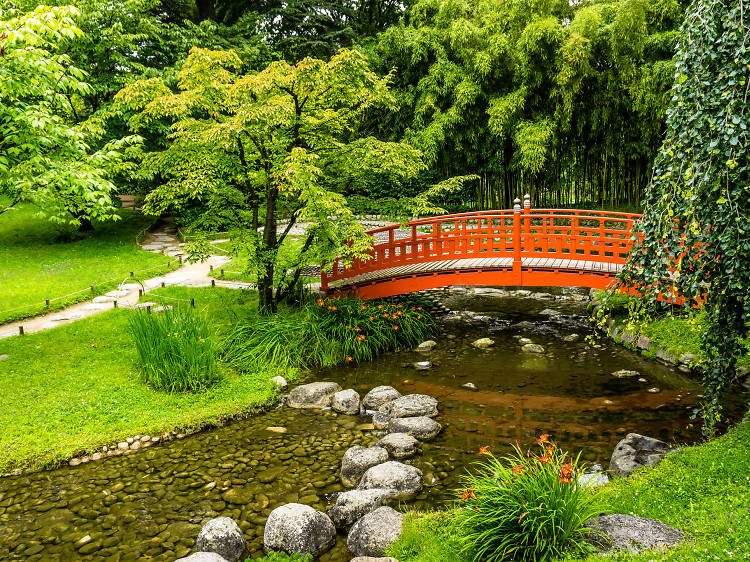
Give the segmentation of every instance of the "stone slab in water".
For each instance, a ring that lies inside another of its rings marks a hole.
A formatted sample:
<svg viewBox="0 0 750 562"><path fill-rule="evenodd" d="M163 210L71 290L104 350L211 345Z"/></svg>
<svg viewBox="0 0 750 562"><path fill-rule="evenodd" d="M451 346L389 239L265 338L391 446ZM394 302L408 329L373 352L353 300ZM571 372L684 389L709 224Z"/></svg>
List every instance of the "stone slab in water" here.
<svg viewBox="0 0 750 562"><path fill-rule="evenodd" d="M406 433L390 433L375 443L374 445L385 448L392 458L399 459L412 457L418 452L419 442L416 438Z"/></svg>
<svg viewBox="0 0 750 562"><path fill-rule="evenodd" d="M647 549L656 549L660 550L677 545L684 540L683 532L657 520L622 514L609 514L600 516L585 523L584 526L604 534L592 537L591 542L597 546L599 550L606 552L628 552L634 554Z"/></svg>
<svg viewBox="0 0 750 562"><path fill-rule="evenodd" d="M381 406L378 411L385 414L391 418L402 418L420 416L435 417L438 413L437 407L439 402L434 398L424 394L408 394Z"/></svg>
<svg viewBox="0 0 750 562"><path fill-rule="evenodd" d="M494 340L487 338L481 338L473 341L471 345L479 349L487 349L495 344Z"/></svg>
<svg viewBox="0 0 750 562"><path fill-rule="evenodd" d="M365 556L378 557L383 555L387 547L394 543L401 534L404 516L392 508L384 506L361 518L351 529L347 542L347 548L354 556Z"/></svg>
<svg viewBox="0 0 750 562"><path fill-rule="evenodd" d="M441 425L431 418L423 416L418 417L396 418L389 419L388 428L391 433L406 433L418 439L427 441L432 439L437 436L442 429Z"/></svg>
<svg viewBox="0 0 750 562"><path fill-rule="evenodd" d="M236 562L241 559L246 547L246 540L240 528L234 520L228 517L219 517L208 521L202 528L197 538L196 549L199 552L206 552L219 554L229 562Z"/></svg>
<svg viewBox="0 0 750 562"><path fill-rule="evenodd" d="M385 386L379 386L374 388L366 394L363 400L363 406L369 410L375 410L386 403L401 397L401 393L391 386L383 385Z"/></svg>
<svg viewBox="0 0 750 562"><path fill-rule="evenodd" d="M365 490L368 489L385 489L392 490L394 499L409 499L414 497L422 488L422 472L418 468L395 461L388 461L368 469L362 477L357 488Z"/></svg>
<svg viewBox="0 0 750 562"><path fill-rule="evenodd" d="M334 505L328 513L335 526L342 529L348 529L358 520L362 517L380 507L386 505L393 496L392 490L381 489L355 490L357 489L340 493L337 497Z"/></svg>
<svg viewBox="0 0 750 562"><path fill-rule="evenodd" d="M315 408L320 409L330 407L332 396L342 389L338 383L330 382L315 382L296 387L290 392L287 404L293 408Z"/></svg>
<svg viewBox="0 0 750 562"><path fill-rule="evenodd" d="M336 531L332 521L326 514L317 511L309 506L297 503L289 503L274 509L270 514L267 520L264 531L264 545L267 550L278 551L283 551L290 554L296 553L317 555L329 549L335 541Z"/></svg>
<svg viewBox="0 0 750 562"><path fill-rule="evenodd" d="M344 453L341 466L341 480L344 485L351 487L356 486L365 472L370 468L387 461L388 459L388 453L386 449L377 446L369 447L355 446L350 448Z"/></svg>
<svg viewBox="0 0 750 562"><path fill-rule="evenodd" d="M351 389L336 392L332 397L331 402L331 408L336 412L344 414L353 415L358 414L360 410L360 396L355 390Z"/></svg>

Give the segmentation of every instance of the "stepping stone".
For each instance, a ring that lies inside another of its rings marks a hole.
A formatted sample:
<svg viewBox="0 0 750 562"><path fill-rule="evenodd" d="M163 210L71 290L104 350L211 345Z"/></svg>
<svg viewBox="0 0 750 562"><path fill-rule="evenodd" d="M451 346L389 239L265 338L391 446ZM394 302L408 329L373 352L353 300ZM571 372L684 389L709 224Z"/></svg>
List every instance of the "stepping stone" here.
<svg viewBox="0 0 750 562"><path fill-rule="evenodd" d="M152 302L141 302L143 303L138 303L134 305L135 310L136 309L145 309L150 307L154 307L158 306L158 303Z"/></svg>
<svg viewBox="0 0 750 562"><path fill-rule="evenodd" d="M112 308L111 303L112 302L108 303L93 303L85 305L81 308L84 310L102 310Z"/></svg>
<svg viewBox="0 0 750 562"><path fill-rule="evenodd" d="M104 295L106 296L98 296L94 298L92 302L95 303L111 303L118 299L114 297L108 296Z"/></svg>
<svg viewBox="0 0 750 562"><path fill-rule="evenodd" d="M173 309L172 305L165 305L161 306L158 306L152 309L152 312L156 313L165 311L166 310L171 310Z"/></svg>
<svg viewBox="0 0 750 562"><path fill-rule="evenodd" d="M389 420L388 428L390 433L406 433L418 439L427 441L433 439L441 431L442 427L437 421L425 416L419 416L417 417L396 418Z"/></svg>
<svg viewBox="0 0 750 562"><path fill-rule="evenodd" d="M117 298L119 298L127 296L130 294L129 291L125 290L114 290L105 294L105 296Z"/></svg>

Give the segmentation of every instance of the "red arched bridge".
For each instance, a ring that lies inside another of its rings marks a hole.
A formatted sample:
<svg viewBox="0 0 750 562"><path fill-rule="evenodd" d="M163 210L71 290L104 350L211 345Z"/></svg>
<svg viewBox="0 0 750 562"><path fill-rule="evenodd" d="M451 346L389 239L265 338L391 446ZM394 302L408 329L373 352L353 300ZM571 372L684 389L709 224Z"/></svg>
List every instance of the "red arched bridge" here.
<svg viewBox="0 0 750 562"><path fill-rule="evenodd" d="M522 209L517 199L514 209L445 215L411 221L405 227L397 224L368 231L375 239L369 259L355 260L349 267L342 267L337 259L328 271L322 271L321 288L328 294L353 294L365 299L384 297L451 285L544 286L578 286L605 289L626 262L631 246L631 232L634 222L642 217L638 214L584 210L554 209L532 209L527 195Z"/></svg>

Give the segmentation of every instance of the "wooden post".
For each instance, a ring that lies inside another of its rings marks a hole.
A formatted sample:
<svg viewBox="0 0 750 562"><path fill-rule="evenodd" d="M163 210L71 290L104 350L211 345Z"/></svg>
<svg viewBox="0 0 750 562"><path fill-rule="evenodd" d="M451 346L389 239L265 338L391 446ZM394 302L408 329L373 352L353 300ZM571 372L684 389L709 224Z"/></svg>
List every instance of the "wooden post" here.
<svg viewBox="0 0 750 562"><path fill-rule="evenodd" d="M118 302L116 298L113 302L113 308L118 308Z"/></svg>
<svg viewBox="0 0 750 562"><path fill-rule="evenodd" d="M23 336L24 334L24 329L22 325L20 326L19 327L19 335Z"/></svg>
<svg viewBox="0 0 750 562"><path fill-rule="evenodd" d="M215 279L212 278L211 283L211 287L215 287Z"/></svg>
<svg viewBox="0 0 750 562"><path fill-rule="evenodd" d="M179 264L182 265L183 261L181 254L179 257L178 255Z"/></svg>
<svg viewBox="0 0 750 562"><path fill-rule="evenodd" d="M143 294L143 290L142 289L138 289L139 296L140 298Z"/></svg>
<svg viewBox="0 0 750 562"><path fill-rule="evenodd" d="M46 306L49 310L50 306L50 299L47 299L45 300Z"/></svg>
<svg viewBox="0 0 750 562"><path fill-rule="evenodd" d="M195 308L195 299L193 298L191 298L190 303L192 308Z"/></svg>
<svg viewBox="0 0 750 562"><path fill-rule="evenodd" d="M152 310L151 312L151 306L147 306L146 309L148 314L151 314Z"/></svg>
<svg viewBox="0 0 750 562"><path fill-rule="evenodd" d="M130 276L131 278L134 277L134 272L132 271L130 271Z"/></svg>
<svg viewBox="0 0 750 562"><path fill-rule="evenodd" d="M92 284L90 287L92 293L96 292L95 291L95 286Z"/></svg>
<svg viewBox="0 0 750 562"><path fill-rule="evenodd" d="M214 269L213 265L210 265L209 268L210 268L209 271L212 272L213 272L213 268Z"/></svg>
<svg viewBox="0 0 750 562"><path fill-rule="evenodd" d="M515 199L513 211L514 213L513 238L514 257L513 260L513 274L514 284L518 286L522 286L521 236L521 208L519 199Z"/></svg>
<svg viewBox="0 0 750 562"><path fill-rule="evenodd" d="M165 288L165 283L163 280L161 283L161 287L164 288Z"/></svg>
<svg viewBox="0 0 750 562"><path fill-rule="evenodd" d="M411 229L411 234L412 242L411 249L412 259L416 259L417 247L417 226L412 224Z"/></svg>
<svg viewBox="0 0 750 562"><path fill-rule="evenodd" d="M221 268L220 272L220 276L223 280L224 276L224 270L225 269Z"/></svg>

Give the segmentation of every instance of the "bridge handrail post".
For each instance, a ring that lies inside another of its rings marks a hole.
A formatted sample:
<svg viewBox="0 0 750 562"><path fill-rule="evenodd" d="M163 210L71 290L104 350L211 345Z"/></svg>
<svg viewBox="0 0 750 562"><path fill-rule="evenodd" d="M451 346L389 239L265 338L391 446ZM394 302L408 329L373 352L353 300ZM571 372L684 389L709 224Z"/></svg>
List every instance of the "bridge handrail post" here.
<svg viewBox="0 0 750 562"><path fill-rule="evenodd" d="M513 211L514 215L513 230L513 246L514 250L513 265L513 274L514 282L517 286L521 286L522 282L521 239L521 208L519 199L515 199Z"/></svg>
<svg viewBox="0 0 750 562"><path fill-rule="evenodd" d="M411 225L411 238L412 242L411 251L411 256L413 260L417 258L417 225Z"/></svg>

